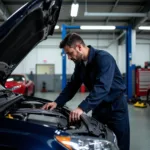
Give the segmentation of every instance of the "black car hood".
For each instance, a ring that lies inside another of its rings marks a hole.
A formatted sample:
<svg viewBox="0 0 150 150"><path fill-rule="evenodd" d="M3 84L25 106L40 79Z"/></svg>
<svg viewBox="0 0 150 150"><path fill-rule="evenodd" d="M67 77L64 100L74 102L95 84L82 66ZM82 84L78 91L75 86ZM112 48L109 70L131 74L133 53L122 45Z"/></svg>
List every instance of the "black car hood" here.
<svg viewBox="0 0 150 150"><path fill-rule="evenodd" d="M3 86L4 85L6 80L8 77L21 61L37 44L46 39L48 35L52 35L59 16L60 8L61 8L62 0L32 0L32 1L26 4L12 15L0 28L0 82Z"/></svg>

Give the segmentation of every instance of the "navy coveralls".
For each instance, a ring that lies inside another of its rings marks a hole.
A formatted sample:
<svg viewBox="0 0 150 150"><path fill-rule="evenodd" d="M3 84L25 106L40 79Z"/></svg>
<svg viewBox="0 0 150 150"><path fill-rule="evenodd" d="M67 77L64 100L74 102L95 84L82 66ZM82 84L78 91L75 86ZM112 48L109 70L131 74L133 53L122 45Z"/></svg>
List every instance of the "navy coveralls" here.
<svg viewBox="0 0 150 150"><path fill-rule="evenodd" d="M92 116L101 122L108 125L109 128L116 134L120 150L129 150L129 136L130 138L129 121L127 103L126 99L124 95L126 88L124 83L120 72L113 57L107 52L102 50L97 50L95 49L91 46L89 46L90 50L87 64L85 67L84 62L81 62L75 65L75 69L70 81L55 101L57 104L62 106L68 101L73 98L73 97L83 82L90 92L90 93L86 98L86 99L81 102L78 107L82 109L86 113L92 110Z"/></svg>

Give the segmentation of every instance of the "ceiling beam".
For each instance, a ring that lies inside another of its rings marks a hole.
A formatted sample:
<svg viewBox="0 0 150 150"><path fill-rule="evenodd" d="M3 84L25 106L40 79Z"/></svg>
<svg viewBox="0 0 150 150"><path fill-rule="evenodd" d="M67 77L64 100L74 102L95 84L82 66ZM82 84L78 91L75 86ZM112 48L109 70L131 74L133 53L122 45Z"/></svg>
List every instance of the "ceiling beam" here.
<svg viewBox="0 0 150 150"><path fill-rule="evenodd" d="M0 16L2 17L4 21L7 20L7 19L10 15L8 10L5 6L1 0L0 1Z"/></svg>
<svg viewBox="0 0 150 150"><path fill-rule="evenodd" d="M107 47L108 48L114 43L118 41L123 35L124 37L125 31L123 31L117 38L111 41Z"/></svg>
<svg viewBox="0 0 150 150"><path fill-rule="evenodd" d="M90 22L95 23L104 23L105 22L104 18L103 20L89 20L91 19L87 20L88 19L85 20L81 19L83 20L77 19L75 19L75 23L78 24L78 22L80 26L81 23L92 23ZM119 20L121 19L117 20L112 20L108 21L115 24L116 23L125 23L130 21L125 19ZM70 23L70 19L60 19L59 18L58 23ZM3 24L4 20L2 19L0 19L0 23L1 21ZM148 23L150 23L150 20L147 20Z"/></svg>
<svg viewBox="0 0 150 150"><path fill-rule="evenodd" d="M78 23L78 22L81 23L92 23L90 22L95 23L104 23L105 21L105 19L101 20L97 20L85 19L87 20L79 19L75 19L75 22ZM126 19L118 19L120 20L114 19L116 20L110 20L110 22L115 23L124 23L130 21ZM70 19L59 19L58 22L66 22L66 23L70 22Z"/></svg>
<svg viewBox="0 0 150 150"><path fill-rule="evenodd" d="M115 2L109 1L105 2L107 1L104 0L99 2L97 1L88 1L87 4L90 5L98 5L105 6L103 5L110 6L116 5L115 4ZM28 2L28 0L21 0L23 1L15 0L10 0L12 1L8 0L5 0L4 4L9 5L22 5ZM125 6L137 6L141 5L141 2L133 2L127 1L129 2L118 2L120 3L117 5L122 6L124 7ZM63 5L71 5L72 3L72 1L65 1L64 0ZM83 1L79 1L77 2L81 5L85 5L85 0L81 0Z"/></svg>
<svg viewBox="0 0 150 150"><path fill-rule="evenodd" d="M148 14L146 15L148 16L141 18L135 18L134 21L131 22L131 26L132 25L134 29L136 29L145 22L149 22L147 20L149 19L150 15L150 1L148 0L146 0L145 3L144 8L140 11ZM141 30L137 31L137 34L141 34L142 32L142 30L140 31Z"/></svg>
<svg viewBox="0 0 150 150"><path fill-rule="evenodd" d="M142 18L135 19L134 23L132 24L133 28L137 29L135 28L137 28L150 18L150 1L148 0L147 0L144 8L142 12L148 13L146 14L148 15Z"/></svg>
<svg viewBox="0 0 150 150"><path fill-rule="evenodd" d="M143 23L147 20L147 15L146 17L140 18L133 18L127 23L131 25L132 25L133 28L137 28L137 26ZM141 3L140 7L138 8L136 12L147 13L150 9L150 7L149 9L150 5L149 0L145 0L147 1ZM125 39L125 35L123 36L121 36L123 37L119 39L119 45L122 45Z"/></svg>
<svg viewBox="0 0 150 150"><path fill-rule="evenodd" d="M138 9L135 11L139 13L142 12L146 12L144 10L146 6L147 3L146 2L142 2ZM137 18L133 17L129 20L128 24L133 25Z"/></svg>
<svg viewBox="0 0 150 150"><path fill-rule="evenodd" d="M115 5L113 5L110 11L111 12L113 12L117 5L119 1L120 0L116 0ZM108 18L107 16L105 24L107 24L109 20L109 16Z"/></svg>

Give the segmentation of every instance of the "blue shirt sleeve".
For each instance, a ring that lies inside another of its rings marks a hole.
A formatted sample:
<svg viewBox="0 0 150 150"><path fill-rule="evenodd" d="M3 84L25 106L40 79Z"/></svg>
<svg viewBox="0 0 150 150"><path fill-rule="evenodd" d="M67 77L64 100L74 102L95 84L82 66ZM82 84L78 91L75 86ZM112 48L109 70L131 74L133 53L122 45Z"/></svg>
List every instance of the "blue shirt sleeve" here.
<svg viewBox="0 0 150 150"><path fill-rule="evenodd" d="M79 72L79 68L77 64L75 67L75 69L73 75L71 76L71 80L69 81L63 91L62 91L58 97L55 101L58 105L62 106L66 104L65 103L73 98L73 97L80 87L82 82L81 81Z"/></svg>
<svg viewBox="0 0 150 150"><path fill-rule="evenodd" d="M114 59L111 55L107 55L101 56L98 53L98 56L96 58L96 65L97 63L96 70L96 78L95 83L93 87L93 88L90 93L86 98L85 100L81 102L81 103L78 107L82 109L86 113L95 108L96 108L97 104L98 106L108 94L110 90L113 80L114 76L116 63Z"/></svg>

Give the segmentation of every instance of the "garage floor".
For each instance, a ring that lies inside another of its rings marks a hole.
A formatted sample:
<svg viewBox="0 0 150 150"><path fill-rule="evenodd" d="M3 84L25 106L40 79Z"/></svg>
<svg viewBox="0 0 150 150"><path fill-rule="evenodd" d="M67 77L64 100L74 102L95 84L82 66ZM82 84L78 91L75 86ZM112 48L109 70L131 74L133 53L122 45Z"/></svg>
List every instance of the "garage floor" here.
<svg viewBox="0 0 150 150"><path fill-rule="evenodd" d="M129 105L130 122L131 134L131 144L130 149L133 150L150 150L150 107L146 108L136 108L131 105ZM81 101L86 97L88 93L84 94L77 93L73 99L69 102L68 101L67 106L71 109L72 109L76 108ZM36 93L35 96L48 99L51 100L55 100L59 93ZM90 116L90 113L89 114Z"/></svg>

